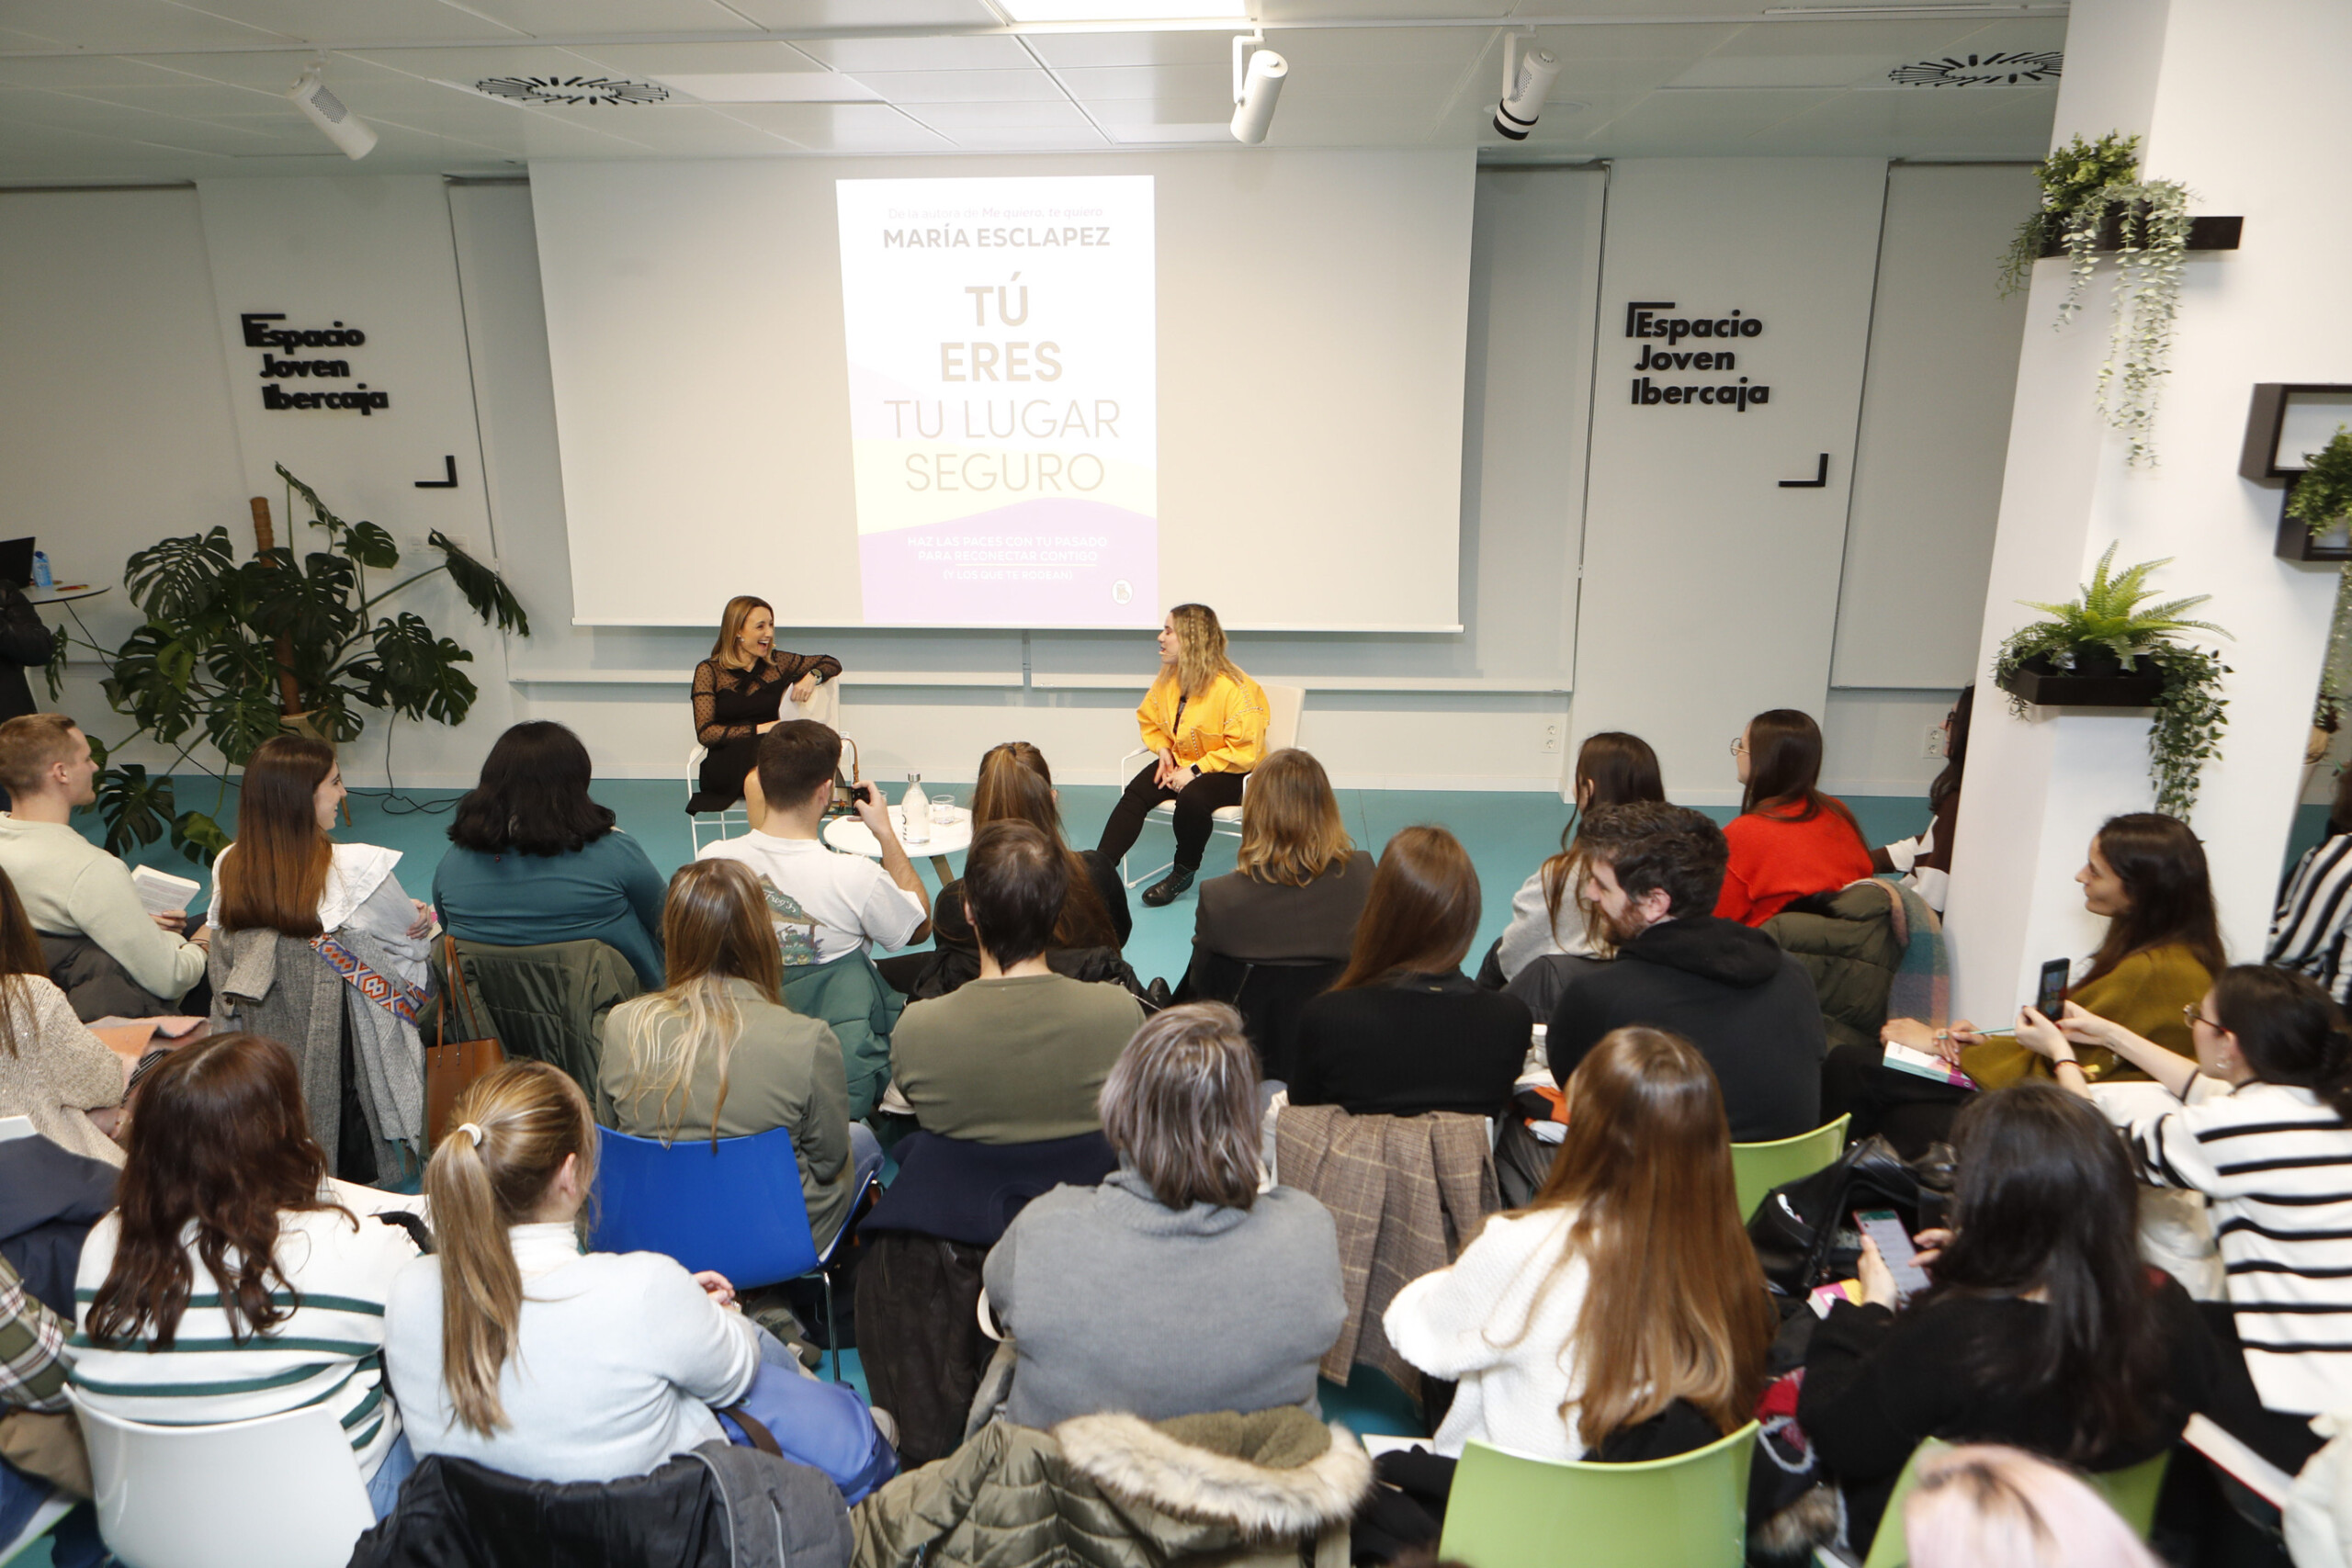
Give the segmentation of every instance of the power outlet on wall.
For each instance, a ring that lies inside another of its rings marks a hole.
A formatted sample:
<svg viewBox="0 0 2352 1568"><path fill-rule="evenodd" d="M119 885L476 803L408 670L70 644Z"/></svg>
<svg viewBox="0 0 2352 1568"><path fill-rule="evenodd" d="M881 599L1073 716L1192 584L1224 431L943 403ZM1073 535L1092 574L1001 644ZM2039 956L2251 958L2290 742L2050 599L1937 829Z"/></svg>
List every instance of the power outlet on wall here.
<svg viewBox="0 0 2352 1568"><path fill-rule="evenodd" d="M1928 728L1921 755L1925 758L1939 759L1946 756L1946 736L1943 726L1939 723Z"/></svg>
<svg viewBox="0 0 2352 1568"><path fill-rule="evenodd" d="M1561 751L1561 726L1555 722L1546 724L1544 728L1540 750L1543 754L1556 755Z"/></svg>

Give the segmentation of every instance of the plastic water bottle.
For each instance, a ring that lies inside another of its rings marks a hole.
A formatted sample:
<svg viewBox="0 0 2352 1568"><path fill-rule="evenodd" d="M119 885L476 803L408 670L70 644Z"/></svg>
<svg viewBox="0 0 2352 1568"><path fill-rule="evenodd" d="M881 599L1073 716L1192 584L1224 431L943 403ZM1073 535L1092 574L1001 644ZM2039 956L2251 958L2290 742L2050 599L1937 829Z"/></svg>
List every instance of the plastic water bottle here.
<svg viewBox="0 0 2352 1568"><path fill-rule="evenodd" d="M928 798L921 784L921 773L910 772L908 776L908 787L901 800L902 837L910 844L923 844L931 838L931 815Z"/></svg>
<svg viewBox="0 0 2352 1568"><path fill-rule="evenodd" d="M54 584L51 566L45 552L37 549L32 555L32 587L41 590L51 589Z"/></svg>

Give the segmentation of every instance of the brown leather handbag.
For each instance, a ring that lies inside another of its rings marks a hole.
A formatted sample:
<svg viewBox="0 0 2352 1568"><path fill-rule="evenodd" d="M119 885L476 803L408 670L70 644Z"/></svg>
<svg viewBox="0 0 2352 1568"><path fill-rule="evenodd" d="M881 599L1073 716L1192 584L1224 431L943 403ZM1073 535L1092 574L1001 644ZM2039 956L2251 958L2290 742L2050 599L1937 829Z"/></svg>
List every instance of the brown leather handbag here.
<svg viewBox="0 0 2352 1568"><path fill-rule="evenodd" d="M454 937L444 932L445 992L436 1018L435 1040L425 1048L427 1132L429 1144L436 1145L447 1126L455 1103L464 1089L505 1061L501 1042L481 1028L474 1014ZM457 1041L447 1040L447 1024L453 1003L464 1011L464 1029L469 1037Z"/></svg>

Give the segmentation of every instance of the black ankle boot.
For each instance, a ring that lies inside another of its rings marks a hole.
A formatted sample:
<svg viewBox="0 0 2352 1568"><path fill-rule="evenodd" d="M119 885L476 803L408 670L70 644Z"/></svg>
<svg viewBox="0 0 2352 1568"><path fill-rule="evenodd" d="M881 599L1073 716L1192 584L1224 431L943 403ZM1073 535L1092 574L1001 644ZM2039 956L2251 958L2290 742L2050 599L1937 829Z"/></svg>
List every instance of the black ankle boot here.
<svg viewBox="0 0 2352 1568"><path fill-rule="evenodd" d="M1144 891L1141 901L1148 908L1162 908L1171 903L1193 886L1197 868L1177 864L1172 866L1168 877Z"/></svg>

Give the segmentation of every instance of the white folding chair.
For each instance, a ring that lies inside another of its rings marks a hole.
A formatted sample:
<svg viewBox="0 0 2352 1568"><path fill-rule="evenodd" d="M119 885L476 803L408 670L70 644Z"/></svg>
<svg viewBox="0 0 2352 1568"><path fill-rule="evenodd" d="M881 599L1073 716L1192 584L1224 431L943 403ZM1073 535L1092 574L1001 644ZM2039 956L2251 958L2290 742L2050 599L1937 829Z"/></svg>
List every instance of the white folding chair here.
<svg viewBox="0 0 2352 1568"><path fill-rule="evenodd" d="M343 1568L360 1535L374 1524L374 1514L346 1434L333 1413L316 1404L266 1417L209 1426L162 1427L129 1421L91 1409L69 1388L91 1461L100 1533L110 1551L130 1568L243 1568L264 1561L277 1568Z"/></svg>
<svg viewBox="0 0 2352 1568"><path fill-rule="evenodd" d="M690 814L690 841L696 855L706 843L717 841L749 831L751 824L746 806L741 802L719 812ZM784 719L813 719L839 731L841 677L821 683L805 706L786 697L779 716ZM699 789L699 770L709 750L698 742L689 750L685 769L685 795L689 805Z"/></svg>
<svg viewBox="0 0 2352 1568"><path fill-rule="evenodd" d="M1299 686L1261 682L1268 702L1269 720L1264 748L1266 752L1295 747L1306 690ZM1217 808L1213 814L1212 834L1239 838L1243 812L1239 804ZM1156 880L1173 866L1172 861L1138 874L1129 874L1128 857L1123 856L1119 871L1124 884L1130 889ZM1115 776L1122 787L1138 762L1155 754L1140 746L1119 760ZM1172 831L1174 803L1170 801L1155 806L1146 821L1168 824Z"/></svg>

